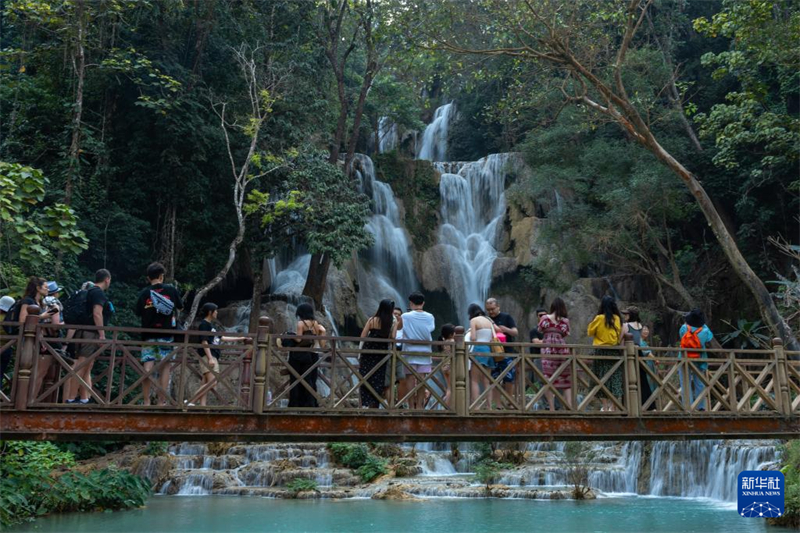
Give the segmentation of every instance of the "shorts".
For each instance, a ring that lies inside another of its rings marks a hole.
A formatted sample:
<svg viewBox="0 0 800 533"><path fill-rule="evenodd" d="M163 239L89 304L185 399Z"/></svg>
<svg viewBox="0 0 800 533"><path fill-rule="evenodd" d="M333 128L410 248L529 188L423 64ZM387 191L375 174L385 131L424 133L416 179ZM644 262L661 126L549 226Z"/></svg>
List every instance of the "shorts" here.
<svg viewBox="0 0 800 533"><path fill-rule="evenodd" d="M402 360L398 357L395 363L395 380L396 382L406 377L406 369L404 365ZM391 370L389 366L391 359L387 364L386 373L384 383L385 387L389 387L393 385L391 382L392 377L391 374Z"/></svg>
<svg viewBox="0 0 800 533"><path fill-rule="evenodd" d="M209 369L207 359L203 358L205 363L205 364L201 363L201 372L204 374L209 373L212 371L217 375L220 371L220 367L219 362L216 357L212 357L212 362Z"/></svg>
<svg viewBox="0 0 800 533"><path fill-rule="evenodd" d="M156 361L160 361L171 356L174 349L174 347L170 345L143 345L141 353L141 362L144 363ZM167 337L165 338L161 338L149 339L153 342L173 342L173 337Z"/></svg>
<svg viewBox="0 0 800 533"><path fill-rule="evenodd" d="M491 373L493 378L496 380L503 372L509 365L513 363L513 358L506 358L501 361L495 363ZM515 365L503 378L503 383L513 383L515 380L516 371L517 367Z"/></svg>
<svg viewBox="0 0 800 533"><path fill-rule="evenodd" d="M495 366L495 361L493 356L480 356L476 355L475 360L481 365L490 369L493 369ZM487 353L491 354L491 349L489 346L481 345L472 346L472 354Z"/></svg>
<svg viewBox="0 0 800 533"><path fill-rule="evenodd" d="M76 350L75 350L77 357L90 357L95 351L99 349L100 345L95 343L77 343ZM95 340L99 339L99 332L94 330L78 330L74 338L79 339Z"/></svg>
<svg viewBox="0 0 800 533"><path fill-rule="evenodd" d="M431 373L432 369L432 365L430 364L418 364L410 363L410 365L417 373L422 374L427 374Z"/></svg>

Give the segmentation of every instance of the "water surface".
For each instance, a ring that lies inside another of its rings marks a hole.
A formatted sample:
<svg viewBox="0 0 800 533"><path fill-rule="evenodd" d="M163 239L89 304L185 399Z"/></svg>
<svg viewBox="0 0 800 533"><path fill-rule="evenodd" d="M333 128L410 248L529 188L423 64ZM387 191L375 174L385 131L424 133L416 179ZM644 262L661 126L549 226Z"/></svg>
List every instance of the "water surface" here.
<svg viewBox="0 0 800 533"><path fill-rule="evenodd" d="M56 515L8 529L13 532L69 532L140 533L153 531L174 533L247 532L291 533L324 531L353 533L398 532L501 532L544 531L551 533L582 531L589 532L692 532L713 533L762 532L777 533L782 529L767 528L764 520L739 517L733 505L716 503L712 501L673 498L615 497L582 502L570 501L476 499L439 499L416 502L362 500L281 500L229 496L172 497L151 497L146 508L122 512Z"/></svg>

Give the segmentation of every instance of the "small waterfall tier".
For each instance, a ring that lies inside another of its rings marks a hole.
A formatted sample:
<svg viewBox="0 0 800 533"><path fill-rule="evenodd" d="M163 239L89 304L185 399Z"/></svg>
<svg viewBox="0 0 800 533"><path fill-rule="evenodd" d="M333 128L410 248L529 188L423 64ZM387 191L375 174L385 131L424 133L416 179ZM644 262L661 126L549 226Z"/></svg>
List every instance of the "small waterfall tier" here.
<svg viewBox="0 0 800 533"><path fill-rule="evenodd" d="M417 155L417 159L433 161L447 161L447 147L449 127L455 115L455 107L453 103L448 103L436 109L432 122L425 128Z"/></svg>

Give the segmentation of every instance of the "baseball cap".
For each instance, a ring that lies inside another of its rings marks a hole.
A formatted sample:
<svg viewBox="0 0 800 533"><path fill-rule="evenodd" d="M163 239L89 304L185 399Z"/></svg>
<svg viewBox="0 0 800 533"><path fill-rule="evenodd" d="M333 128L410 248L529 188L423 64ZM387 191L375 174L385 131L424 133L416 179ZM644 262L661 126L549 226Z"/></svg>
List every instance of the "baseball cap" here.
<svg viewBox="0 0 800 533"><path fill-rule="evenodd" d="M14 305L15 301L12 297L6 295L0 298L0 311L4 312L8 312L10 308Z"/></svg>

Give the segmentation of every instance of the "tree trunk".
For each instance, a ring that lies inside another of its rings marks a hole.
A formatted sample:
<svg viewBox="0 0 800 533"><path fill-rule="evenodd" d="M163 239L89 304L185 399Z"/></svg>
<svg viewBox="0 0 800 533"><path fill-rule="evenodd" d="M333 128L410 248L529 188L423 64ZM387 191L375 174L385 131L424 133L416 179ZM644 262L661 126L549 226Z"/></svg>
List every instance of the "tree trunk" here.
<svg viewBox="0 0 800 533"><path fill-rule="evenodd" d="M223 267L212 280L198 290L195 294L190 311L184 322L184 327L188 330L194 320L201 301L209 291L218 285L227 275L235 260L237 250L243 239L245 230L244 220L240 216L239 224L239 228L235 237L229 247L228 259Z"/></svg>
<svg viewBox="0 0 800 533"><path fill-rule="evenodd" d="M364 107L367 95L371 86L373 77L376 69L374 62L371 62L367 69L363 82L355 110L351 135L348 143L344 168L346 173L349 173L351 164L353 159L360 131L360 124L362 119Z"/></svg>
<svg viewBox="0 0 800 533"><path fill-rule="evenodd" d="M733 269L754 296L759 307L764 321L784 342L788 349L793 351L800 350L800 345L792 333L790 328L778 310L769 291L761 280L755 273L742 255L735 241L728 230L710 198L696 177L659 144L652 134L642 142L669 168L682 179L691 193L695 198L715 236Z"/></svg>
<svg viewBox="0 0 800 533"><path fill-rule="evenodd" d="M302 294L312 299L315 306L315 310L321 310L323 306L322 301L326 286L327 276L330 265L330 255L315 253L311 257L308 275Z"/></svg>
<svg viewBox="0 0 800 533"><path fill-rule="evenodd" d="M249 332L255 333L257 330L262 298L263 286L263 260L260 260L258 266L254 269L253 278L253 286L249 324Z"/></svg>
<svg viewBox="0 0 800 533"><path fill-rule="evenodd" d="M333 142L331 148L329 159L330 164L337 164L339 155L345 134L348 109L347 103L343 68L339 72L334 65L334 69L337 81L337 89L340 106L340 110Z"/></svg>
<svg viewBox="0 0 800 533"><path fill-rule="evenodd" d="M80 173L79 159L81 138L81 128L85 71L85 51L84 47L85 33L84 0L77 0L77 13L78 21L76 46L73 55L73 68L76 75L77 81L72 123L72 134L69 152L69 165L66 179L64 204L70 205L73 192L74 180Z"/></svg>

